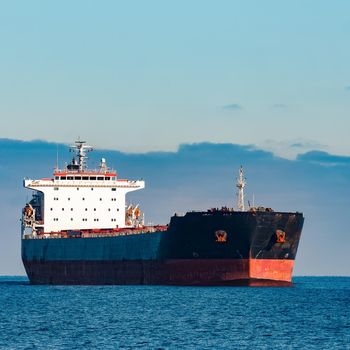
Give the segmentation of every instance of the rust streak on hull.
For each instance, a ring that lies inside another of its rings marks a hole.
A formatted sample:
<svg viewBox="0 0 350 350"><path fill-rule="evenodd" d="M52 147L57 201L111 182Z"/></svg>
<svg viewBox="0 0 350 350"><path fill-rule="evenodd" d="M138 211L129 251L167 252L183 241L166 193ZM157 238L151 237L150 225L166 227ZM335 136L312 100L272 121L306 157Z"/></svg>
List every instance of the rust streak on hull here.
<svg viewBox="0 0 350 350"><path fill-rule="evenodd" d="M291 282L292 278L292 273L294 265L294 260L288 260L266 259L250 259L249 266L249 274L251 278L265 279L270 280L275 280L287 282Z"/></svg>

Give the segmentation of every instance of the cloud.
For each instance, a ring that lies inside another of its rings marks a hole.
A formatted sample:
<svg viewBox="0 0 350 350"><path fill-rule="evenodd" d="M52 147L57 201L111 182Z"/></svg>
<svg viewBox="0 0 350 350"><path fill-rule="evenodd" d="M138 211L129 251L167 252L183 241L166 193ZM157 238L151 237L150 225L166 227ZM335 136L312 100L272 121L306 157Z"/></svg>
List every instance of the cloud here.
<svg viewBox="0 0 350 350"><path fill-rule="evenodd" d="M326 146L320 143L312 141L296 141L298 142L291 143L290 146L292 148L299 148L304 150L319 149L324 149Z"/></svg>
<svg viewBox="0 0 350 350"><path fill-rule="evenodd" d="M290 145L290 147L295 148L303 148L305 147L305 143L297 142L298 143L294 143Z"/></svg>
<svg viewBox="0 0 350 350"><path fill-rule="evenodd" d="M277 103L271 106L273 107L271 108L276 109L286 109L288 106L285 104L281 103Z"/></svg>
<svg viewBox="0 0 350 350"><path fill-rule="evenodd" d="M323 150L327 149L327 146L319 143L315 141L307 139L297 138L298 139L286 140L266 140L259 144L260 148L267 150L273 153L274 155L292 160L296 159L299 154L309 151L318 150Z"/></svg>
<svg viewBox="0 0 350 350"><path fill-rule="evenodd" d="M305 153L301 155L298 155L297 160L302 161L304 161L325 166L335 166L350 165L350 157L345 156L333 155L326 152L320 151L311 151Z"/></svg>
<svg viewBox="0 0 350 350"><path fill-rule="evenodd" d="M237 111L242 109L242 106L240 104L234 103L232 104L230 104L223 106L223 109L226 110Z"/></svg>

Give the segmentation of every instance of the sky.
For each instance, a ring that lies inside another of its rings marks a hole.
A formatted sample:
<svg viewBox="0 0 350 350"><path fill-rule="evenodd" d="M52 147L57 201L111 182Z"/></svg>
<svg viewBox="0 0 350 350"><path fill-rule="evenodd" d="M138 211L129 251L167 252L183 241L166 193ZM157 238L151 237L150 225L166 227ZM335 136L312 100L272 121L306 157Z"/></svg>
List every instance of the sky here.
<svg viewBox="0 0 350 350"><path fill-rule="evenodd" d="M319 149L336 154L349 155L350 59L350 2L317 0L255 1L171 1L64 1L57 2L12 0L0 2L0 137L25 140L37 139L68 143L80 136L98 147L139 153L154 150L175 151L181 143L204 142L246 144L255 145L290 159L305 151Z"/></svg>

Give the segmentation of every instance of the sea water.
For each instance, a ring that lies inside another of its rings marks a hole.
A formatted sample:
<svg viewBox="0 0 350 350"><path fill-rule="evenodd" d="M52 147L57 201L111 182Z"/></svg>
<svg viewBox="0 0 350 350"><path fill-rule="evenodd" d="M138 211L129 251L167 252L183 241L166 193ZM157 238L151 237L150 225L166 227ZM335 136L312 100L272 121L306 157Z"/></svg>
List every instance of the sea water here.
<svg viewBox="0 0 350 350"><path fill-rule="evenodd" d="M158 286L33 286L23 277L0 277L0 349L240 349L350 349L350 277L295 277L293 287L180 287Z"/></svg>

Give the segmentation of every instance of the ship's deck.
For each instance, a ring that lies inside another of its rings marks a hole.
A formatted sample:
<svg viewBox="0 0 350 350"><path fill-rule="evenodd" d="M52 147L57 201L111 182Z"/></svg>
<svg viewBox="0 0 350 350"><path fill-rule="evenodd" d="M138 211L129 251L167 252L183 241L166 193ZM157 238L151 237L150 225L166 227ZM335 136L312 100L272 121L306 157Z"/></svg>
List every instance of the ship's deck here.
<svg viewBox="0 0 350 350"><path fill-rule="evenodd" d="M130 235L145 234L157 232L163 232L167 231L168 227L167 225L156 225L154 226L145 226L137 228L131 228L109 229L102 229L80 230L70 230L57 232L43 233L39 233L35 236L31 235L24 235L23 239L46 239L69 238L89 238L104 237L125 236Z"/></svg>

